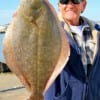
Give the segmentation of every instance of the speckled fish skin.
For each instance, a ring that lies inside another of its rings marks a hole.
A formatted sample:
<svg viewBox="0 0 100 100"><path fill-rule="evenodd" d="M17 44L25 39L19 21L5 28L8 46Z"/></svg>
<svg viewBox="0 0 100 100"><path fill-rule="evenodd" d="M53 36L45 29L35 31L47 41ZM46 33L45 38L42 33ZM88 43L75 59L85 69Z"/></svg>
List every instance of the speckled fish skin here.
<svg viewBox="0 0 100 100"><path fill-rule="evenodd" d="M43 95L53 82L58 75L62 70L64 66L67 62L69 55L69 47L68 43L66 39L66 36L63 30L60 25L53 7L51 6L47 0L21 0L21 2L17 10L17 15L13 18L7 30L3 43L3 49L4 55L6 62L10 69L14 72L29 91L31 95L30 96L28 100L43 100Z"/></svg>

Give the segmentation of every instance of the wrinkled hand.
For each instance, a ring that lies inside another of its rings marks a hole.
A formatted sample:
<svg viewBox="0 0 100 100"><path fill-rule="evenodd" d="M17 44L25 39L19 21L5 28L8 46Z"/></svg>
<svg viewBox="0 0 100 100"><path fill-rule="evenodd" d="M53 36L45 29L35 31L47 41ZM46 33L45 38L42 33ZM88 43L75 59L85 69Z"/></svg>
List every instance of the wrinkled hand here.
<svg viewBox="0 0 100 100"><path fill-rule="evenodd" d="M17 11L15 11L12 16L13 17L17 16Z"/></svg>
<svg viewBox="0 0 100 100"><path fill-rule="evenodd" d="M14 12L12 16L13 17L17 16L17 14L19 7L14 11Z"/></svg>

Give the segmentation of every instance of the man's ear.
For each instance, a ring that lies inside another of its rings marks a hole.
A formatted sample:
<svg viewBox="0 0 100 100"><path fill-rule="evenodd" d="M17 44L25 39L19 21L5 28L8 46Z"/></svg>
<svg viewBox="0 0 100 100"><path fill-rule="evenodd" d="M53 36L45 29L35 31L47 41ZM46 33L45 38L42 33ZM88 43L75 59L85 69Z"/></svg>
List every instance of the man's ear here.
<svg viewBox="0 0 100 100"><path fill-rule="evenodd" d="M82 3L81 13L83 13L85 9L87 4L86 0L83 0Z"/></svg>
<svg viewBox="0 0 100 100"><path fill-rule="evenodd" d="M58 11L60 8L60 3L58 1Z"/></svg>

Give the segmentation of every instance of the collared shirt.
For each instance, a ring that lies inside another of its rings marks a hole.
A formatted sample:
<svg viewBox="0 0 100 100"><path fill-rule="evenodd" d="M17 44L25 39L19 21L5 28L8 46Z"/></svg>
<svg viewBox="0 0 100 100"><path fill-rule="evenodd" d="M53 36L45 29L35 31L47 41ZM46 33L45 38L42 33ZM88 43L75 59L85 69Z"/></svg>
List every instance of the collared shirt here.
<svg viewBox="0 0 100 100"><path fill-rule="evenodd" d="M64 23L64 29L71 32L69 32L69 33L75 41L77 44L80 51L81 56L81 60L83 64L86 75L87 75L88 71L88 67L87 69L88 65L90 68L90 64L91 66L94 60L94 57L93 59L95 45L94 41L93 41L91 29L89 25L87 24L89 23L83 22L85 21L80 18L81 25L79 26L78 27L80 28L77 33L77 30L73 29L71 29L76 27L78 26L69 26L65 24L67 23ZM75 30L75 32L73 31ZM79 32L80 30L80 34ZM69 29L71 30L68 30Z"/></svg>

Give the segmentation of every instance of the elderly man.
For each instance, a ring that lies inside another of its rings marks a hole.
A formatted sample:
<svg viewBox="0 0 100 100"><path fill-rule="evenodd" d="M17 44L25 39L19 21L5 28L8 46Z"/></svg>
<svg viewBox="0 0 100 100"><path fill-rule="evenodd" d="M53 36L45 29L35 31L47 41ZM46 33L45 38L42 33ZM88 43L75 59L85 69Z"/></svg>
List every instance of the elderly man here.
<svg viewBox="0 0 100 100"><path fill-rule="evenodd" d="M61 24L64 29L66 33L66 37L68 40L70 46L71 52L71 56L70 54L69 60L65 67L61 73L56 79L55 81L45 94L44 93L45 100L100 100L100 51L100 34L98 30L98 25L86 18L80 15L85 10L87 2L86 0L59 0L58 6L59 8L60 14L59 19L60 17Z"/></svg>

